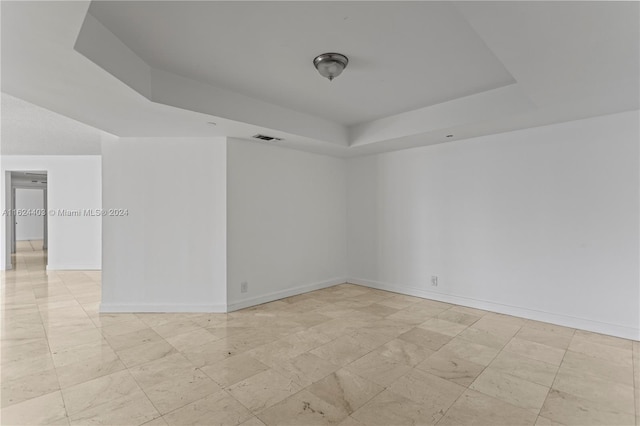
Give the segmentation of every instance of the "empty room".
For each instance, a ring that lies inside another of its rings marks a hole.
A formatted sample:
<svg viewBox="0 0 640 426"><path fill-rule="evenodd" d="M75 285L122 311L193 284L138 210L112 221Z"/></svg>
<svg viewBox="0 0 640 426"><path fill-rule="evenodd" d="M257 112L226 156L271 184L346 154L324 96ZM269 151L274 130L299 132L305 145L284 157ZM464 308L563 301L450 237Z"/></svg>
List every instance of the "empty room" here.
<svg viewBox="0 0 640 426"><path fill-rule="evenodd" d="M574 1L1 1L0 226L0 425L341 425L345 426L446 425L640 425L640 2Z"/></svg>

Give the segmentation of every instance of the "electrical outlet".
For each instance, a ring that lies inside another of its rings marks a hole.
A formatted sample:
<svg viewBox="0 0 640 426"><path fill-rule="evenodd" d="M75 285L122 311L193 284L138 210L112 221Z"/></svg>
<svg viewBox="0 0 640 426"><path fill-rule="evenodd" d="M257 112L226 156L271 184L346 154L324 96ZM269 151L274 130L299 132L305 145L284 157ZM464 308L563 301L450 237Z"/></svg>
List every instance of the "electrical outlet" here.
<svg viewBox="0 0 640 426"><path fill-rule="evenodd" d="M431 285L435 287L439 286L438 285L438 276L434 275L431 278Z"/></svg>
<svg viewBox="0 0 640 426"><path fill-rule="evenodd" d="M248 282L244 281L245 282L241 282L240 287L241 293L247 293L248 291Z"/></svg>

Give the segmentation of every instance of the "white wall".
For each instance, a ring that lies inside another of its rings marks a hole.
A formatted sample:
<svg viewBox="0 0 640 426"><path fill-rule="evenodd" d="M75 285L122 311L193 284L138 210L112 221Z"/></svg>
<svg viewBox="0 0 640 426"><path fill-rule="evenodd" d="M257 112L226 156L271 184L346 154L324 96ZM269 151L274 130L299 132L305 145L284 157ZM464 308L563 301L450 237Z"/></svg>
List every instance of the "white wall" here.
<svg viewBox="0 0 640 426"><path fill-rule="evenodd" d="M345 160L283 148L258 142L230 139L228 145L228 253L228 297L230 310L252 305L344 282L346 278L346 177ZM240 293L241 282L248 282L248 293Z"/></svg>
<svg viewBox="0 0 640 426"><path fill-rule="evenodd" d="M16 216L16 240L20 241L31 240L42 240L44 237L44 224L45 216L34 214L30 215ZM44 209L44 191L41 189L16 188L15 210L38 211Z"/></svg>
<svg viewBox="0 0 640 426"><path fill-rule="evenodd" d="M639 119L636 111L349 160L348 249L350 281L386 289L640 340L639 227ZM431 275L439 276L439 287L431 287Z"/></svg>
<svg viewBox="0 0 640 426"><path fill-rule="evenodd" d="M4 178L6 171L47 171L48 199L48 210L66 210L101 209L101 171L100 156L83 156L79 155L65 156L3 156L0 160L1 174ZM57 270L67 269L82 270L101 269L101 221L100 217L80 216L56 216L48 216L48 269ZM0 203L0 210L5 208L5 185L0 185ZM5 256L0 256L0 269L7 269ZM0 233L5 236L6 226L5 221L0 221Z"/></svg>
<svg viewBox="0 0 640 426"><path fill-rule="evenodd" d="M102 312L222 312L226 311L226 138L123 138L114 141L104 141L102 145L103 175L103 204L105 208L128 209L128 215L123 217L103 217L103 237Z"/></svg>

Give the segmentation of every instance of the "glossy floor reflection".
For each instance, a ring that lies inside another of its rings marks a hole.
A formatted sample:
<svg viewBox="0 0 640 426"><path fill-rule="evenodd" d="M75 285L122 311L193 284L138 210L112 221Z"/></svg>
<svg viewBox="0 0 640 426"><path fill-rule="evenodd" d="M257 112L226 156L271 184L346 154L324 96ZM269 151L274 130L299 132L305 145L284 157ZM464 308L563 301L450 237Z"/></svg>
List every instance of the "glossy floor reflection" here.
<svg viewBox="0 0 640 426"><path fill-rule="evenodd" d="M628 425L639 424L640 345L636 342L488 312L346 284L227 314L99 314L100 272L46 272L41 243L20 243L16 269L2 274L1 356L1 421L3 425L69 424L150 425L238 425L313 425L318 424L373 425L433 424L444 425L540 425L571 424Z"/></svg>

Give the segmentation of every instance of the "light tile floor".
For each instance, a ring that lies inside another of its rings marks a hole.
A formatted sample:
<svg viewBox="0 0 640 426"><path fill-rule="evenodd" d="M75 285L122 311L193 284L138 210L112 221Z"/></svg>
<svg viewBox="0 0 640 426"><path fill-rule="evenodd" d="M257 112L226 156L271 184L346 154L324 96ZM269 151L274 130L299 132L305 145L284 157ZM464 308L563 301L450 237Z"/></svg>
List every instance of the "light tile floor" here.
<svg viewBox="0 0 640 426"><path fill-rule="evenodd" d="M313 425L318 424L373 425L431 424L446 425L539 425L576 424L625 425L640 424L640 343L479 310L345 284L227 314L99 314L100 272L46 272L41 242L20 243L16 269L2 274L1 359L1 423L7 425L63 424L190 425Z"/></svg>

